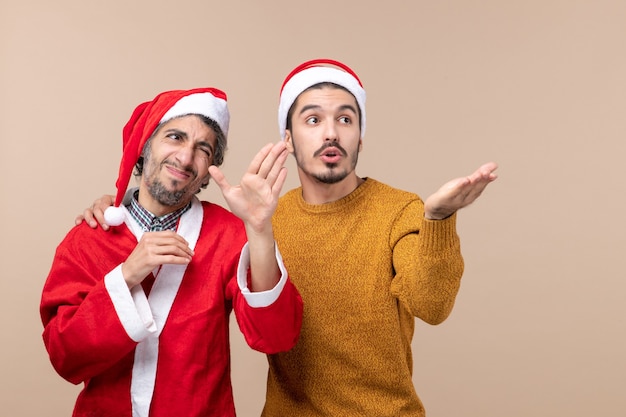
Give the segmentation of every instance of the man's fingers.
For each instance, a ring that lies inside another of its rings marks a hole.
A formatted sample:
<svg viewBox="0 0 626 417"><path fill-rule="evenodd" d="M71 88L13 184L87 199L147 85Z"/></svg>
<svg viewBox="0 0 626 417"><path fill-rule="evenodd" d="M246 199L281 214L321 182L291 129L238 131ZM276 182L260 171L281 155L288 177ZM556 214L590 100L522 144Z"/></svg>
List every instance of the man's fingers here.
<svg viewBox="0 0 626 417"><path fill-rule="evenodd" d="M223 192L229 188L230 188L230 184L229 184L221 170L216 166L212 165L213 166L209 166L208 170L210 175L213 180Z"/></svg>
<svg viewBox="0 0 626 417"><path fill-rule="evenodd" d="M109 228L104 219L104 211L113 204L115 198L111 195L103 195L103 197L96 199L92 205L83 211L83 213L75 217L75 224L78 225L84 221L92 228L96 229L99 223L104 231L109 230Z"/></svg>
<svg viewBox="0 0 626 417"><path fill-rule="evenodd" d="M84 210L83 214L76 219L78 222L79 218L81 218L92 228L96 228L98 223L97 222L94 216L93 209L94 208L89 208Z"/></svg>
<svg viewBox="0 0 626 417"><path fill-rule="evenodd" d="M493 162L489 162L484 164L476 171L472 177L479 178L483 178L491 181L496 180L497 176L494 171L498 168L497 163Z"/></svg>
<svg viewBox="0 0 626 417"><path fill-rule="evenodd" d="M162 238L158 238L154 245L154 248L159 255L170 254L181 256L186 256L190 258L193 254L192 250L189 246L187 241L179 235L171 231L167 231L168 234L172 234L174 236L165 236ZM155 233L161 233L160 231Z"/></svg>
<svg viewBox="0 0 626 417"><path fill-rule="evenodd" d="M140 243L149 246L159 247L160 246L168 246L172 245L189 249L190 252L188 243L182 236L171 230L166 231L152 232L146 232L142 237Z"/></svg>
<svg viewBox="0 0 626 417"><path fill-rule="evenodd" d="M193 253L190 248L186 247L182 247L178 245L175 244L171 245L161 245L151 248L150 254L153 258L156 264L162 264L171 263L172 259L177 259L177 263L186 262L190 261Z"/></svg>
<svg viewBox="0 0 626 417"><path fill-rule="evenodd" d="M273 183L275 180L287 157L286 150L286 145L282 141L275 144L269 144L263 147L254 159L250 167L249 173L255 174L268 179Z"/></svg>
<svg viewBox="0 0 626 417"><path fill-rule="evenodd" d="M282 188L286 180L287 174L287 168L283 167L281 167L281 168L277 175L276 179L273 184L272 187L272 194L275 200L279 198Z"/></svg>
<svg viewBox="0 0 626 417"><path fill-rule="evenodd" d="M248 173L256 175L259 174L268 155L271 151L274 146L272 143L268 143L257 153L251 162L248 169Z"/></svg>
<svg viewBox="0 0 626 417"><path fill-rule="evenodd" d="M269 174L267 175L267 179L271 187L273 188L277 181L280 175L285 174L286 176L284 165L289 154L285 147L277 156L272 165ZM280 186L282 189L282 184Z"/></svg>
<svg viewBox="0 0 626 417"><path fill-rule="evenodd" d="M178 256L171 254L169 255L164 255L160 257L159 261L159 265L171 264L182 265L188 264L191 260L191 258L186 256Z"/></svg>
<svg viewBox="0 0 626 417"><path fill-rule="evenodd" d="M181 257L186 259L190 261L193 255L193 252L188 246L172 245L167 247L163 247L163 256L170 255L177 257Z"/></svg>
<svg viewBox="0 0 626 417"><path fill-rule="evenodd" d="M490 183L498 177L493 172L498 166L494 163L490 163L482 166L470 176L463 179L464 181L458 183L458 192L455 198L459 207L459 209L467 206L471 204L480 196L487 186Z"/></svg>

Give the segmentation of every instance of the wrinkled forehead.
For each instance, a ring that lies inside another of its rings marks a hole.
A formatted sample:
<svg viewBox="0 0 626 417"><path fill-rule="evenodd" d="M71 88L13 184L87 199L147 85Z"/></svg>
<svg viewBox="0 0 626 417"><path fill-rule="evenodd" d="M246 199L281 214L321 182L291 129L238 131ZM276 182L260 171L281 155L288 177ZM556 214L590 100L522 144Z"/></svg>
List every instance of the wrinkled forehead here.
<svg viewBox="0 0 626 417"><path fill-rule="evenodd" d="M153 137L162 131L171 128L175 128L183 130L196 129L201 126L205 128L214 135L217 135L222 133L218 123L214 120L202 114L191 113L189 114L180 115L164 121L158 125L151 136Z"/></svg>

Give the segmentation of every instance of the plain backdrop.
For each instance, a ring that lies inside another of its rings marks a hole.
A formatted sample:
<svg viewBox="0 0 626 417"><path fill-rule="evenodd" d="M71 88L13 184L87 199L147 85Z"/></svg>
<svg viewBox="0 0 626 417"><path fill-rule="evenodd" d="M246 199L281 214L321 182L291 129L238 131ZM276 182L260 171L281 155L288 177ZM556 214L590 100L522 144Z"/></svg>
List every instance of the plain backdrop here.
<svg viewBox="0 0 626 417"><path fill-rule="evenodd" d="M232 115L229 150L223 168L230 182L237 183L252 157L264 144L279 140L276 118L279 88L286 74L304 60L320 57L336 58L355 68L368 93L368 126L357 172L426 197L447 180L469 174L487 160L499 162L499 177L475 204L461 211L458 222L466 268L456 306L450 318L438 327L417 323L414 341L414 383L430 417L624 416L626 405L625 205L626 63L626 1L494 0L405 1L331 0L128 1L0 1L0 178L2 231L0 297L0 415L69 417L78 389L54 373L42 343L38 304L55 248L73 224L74 217L104 193L113 193L121 151L121 130L136 105L165 90L213 85L227 91ZM266 357L247 348L236 326L232 327L233 382L239 416L258 416L264 402ZM223 204L219 190L211 184L201 197ZM299 184L292 157L285 191Z"/></svg>

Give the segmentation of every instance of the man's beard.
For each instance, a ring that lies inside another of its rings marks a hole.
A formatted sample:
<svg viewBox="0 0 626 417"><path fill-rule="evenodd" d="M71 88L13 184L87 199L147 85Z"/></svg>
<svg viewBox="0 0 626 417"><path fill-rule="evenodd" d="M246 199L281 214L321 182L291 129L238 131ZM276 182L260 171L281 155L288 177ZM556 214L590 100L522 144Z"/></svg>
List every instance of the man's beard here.
<svg viewBox="0 0 626 417"><path fill-rule="evenodd" d="M158 201L161 205L168 206L177 206L181 201L189 192L189 186L177 191L169 191L163 184L160 180L156 179L154 181L150 181L147 185L148 191L153 198Z"/></svg>

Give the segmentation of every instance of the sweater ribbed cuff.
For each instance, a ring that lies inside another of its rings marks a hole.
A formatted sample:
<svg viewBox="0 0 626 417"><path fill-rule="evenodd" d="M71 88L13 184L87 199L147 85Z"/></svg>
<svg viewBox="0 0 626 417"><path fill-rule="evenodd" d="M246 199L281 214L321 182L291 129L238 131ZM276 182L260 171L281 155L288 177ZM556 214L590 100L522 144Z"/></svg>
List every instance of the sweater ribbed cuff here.
<svg viewBox="0 0 626 417"><path fill-rule="evenodd" d="M457 214L456 212L447 218L442 220L432 220L424 219L420 232L421 236L420 240L424 250L436 252L445 251L450 249L459 245L459 238L456 231L456 222Z"/></svg>

